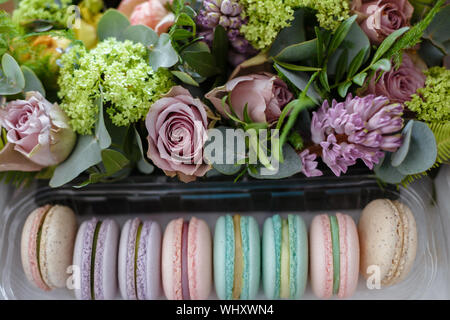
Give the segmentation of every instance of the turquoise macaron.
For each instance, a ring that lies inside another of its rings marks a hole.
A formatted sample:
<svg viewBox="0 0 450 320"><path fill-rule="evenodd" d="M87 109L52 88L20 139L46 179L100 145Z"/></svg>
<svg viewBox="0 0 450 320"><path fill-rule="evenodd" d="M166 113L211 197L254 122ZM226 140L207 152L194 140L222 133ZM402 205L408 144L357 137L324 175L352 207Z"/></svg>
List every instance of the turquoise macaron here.
<svg viewBox="0 0 450 320"><path fill-rule="evenodd" d="M219 218L216 223L214 238L214 279L217 296L221 299L225 300L238 299L255 299L259 289L261 269L261 248L259 227L255 219L249 216L232 215L226 215Z"/></svg>
<svg viewBox="0 0 450 320"><path fill-rule="evenodd" d="M262 252L262 276L263 288L266 296L270 299L278 299L282 298L291 299L300 299L305 291L308 275L308 235L306 226L301 216L289 214L287 218L283 218L279 215L275 215L266 219L263 229Z"/></svg>

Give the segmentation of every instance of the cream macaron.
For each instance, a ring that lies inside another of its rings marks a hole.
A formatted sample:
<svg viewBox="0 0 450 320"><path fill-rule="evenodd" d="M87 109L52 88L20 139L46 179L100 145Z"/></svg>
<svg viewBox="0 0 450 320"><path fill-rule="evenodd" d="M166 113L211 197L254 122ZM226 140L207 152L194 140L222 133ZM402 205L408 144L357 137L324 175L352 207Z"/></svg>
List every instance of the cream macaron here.
<svg viewBox="0 0 450 320"><path fill-rule="evenodd" d="M387 286L395 284L403 280L408 274L412 268L415 259L417 247L417 234L416 223L412 212L409 207L398 201L394 201L387 199L380 199L370 202L364 209L360 218L358 227L360 243L361 257L360 271L367 278L373 274L378 274L380 279L381 285Z"/></svg>
<svg viewBox="0 0 450 320"><path fill-rule="evenodd" d="M77 225L75 214L71 209L65 206L55 205L45 205L33 211L26 220L23 228L21 242L21 254L23 269L27 279L41 289L47 291L56 288L64 287L69 276L66 272L68 267L71 265Z"/></svg>

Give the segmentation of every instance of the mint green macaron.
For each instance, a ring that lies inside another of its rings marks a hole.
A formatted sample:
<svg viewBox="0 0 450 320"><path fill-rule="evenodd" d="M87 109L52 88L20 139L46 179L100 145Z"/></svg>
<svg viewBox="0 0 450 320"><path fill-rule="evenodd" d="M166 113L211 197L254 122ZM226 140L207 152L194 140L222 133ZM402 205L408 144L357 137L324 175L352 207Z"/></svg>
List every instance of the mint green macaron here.
<svg viewBox="0 0 450 320"><path fill-rule="evenodd" d="M263 229L262 252L262 274L263 288L266 296L270 299L278 299L282 298L299 299L301 298L306 288L308 272L308 236L306 226L302 218L297 215L288 215L287 219L283 219L279 215L275 215L266 219Z"/></svg>

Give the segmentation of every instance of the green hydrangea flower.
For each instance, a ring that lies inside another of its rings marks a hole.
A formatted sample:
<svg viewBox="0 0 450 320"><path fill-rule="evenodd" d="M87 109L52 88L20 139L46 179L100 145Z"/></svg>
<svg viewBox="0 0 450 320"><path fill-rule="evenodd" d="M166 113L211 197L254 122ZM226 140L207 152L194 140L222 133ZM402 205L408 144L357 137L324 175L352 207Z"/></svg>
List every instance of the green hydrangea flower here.
<svg viewBox="0 0 450 320"><path fill-rule="evenodd" d="M144 119L152 103L158 99L173 86L169 71L161 68L155 73L148 64L148 52L142 44L136 44L130 41L121 42L111 38L102 42L94 49L88 52L83 46L75 46L61 57L62 65L58 82L60 88L59 95L62 100L61 107L69 116L71 124L75 131L81 134L91 134L98 115L98 108L94 101L100 96L100 87L103 93L103 99L106 111L115 126L126 126Z"/></svg>
<svg viewBox="0 0 450 320"><path fill-rule="evenodd" d="M54 21L58 27L64 28L66 26L69 13L68 14L67 9L72 2L72 0L59 0L58 2L54 0L23 0L19 2L19 7L14 11L13 15L13 19L16 23L21 24L25 24L35 20L43 20Z"/></svg>
<svg viewBox="0 0 450 320"><path fill-rule="evenodd" d="M316 16L321 27L322 27L328 30L334 30L344 21L350 17L350 8L349 1L345 0L290 0L292 6L298 6L311 8L317 11Z"/></svg>
<svg viewBox="0 0 450 320"><path fill-rule="evenodd" d="M443 67L432 67L424 73L427 77L425 83L425 87L417 90L417 93L412 96L411 100L405 103L408 108L416 113L418 119L428 122L441 122L450 121L450 70L448 70Z"/></svg>
<svg viewBox="0 0 450 320"><path fill-rule="evenodd" d="M248 23L242 26L240 30L247 40L257 49L263 49L271 45L281 29L288 27L293 19L294 9L300 7L306 7L311 8L317 11L316 15L321 27L331 30L335 30L341 22L349 18L350 14L349 2L346 0L255 0L240 0L240 3L243 7L243 16L248 19Z"/></svg>

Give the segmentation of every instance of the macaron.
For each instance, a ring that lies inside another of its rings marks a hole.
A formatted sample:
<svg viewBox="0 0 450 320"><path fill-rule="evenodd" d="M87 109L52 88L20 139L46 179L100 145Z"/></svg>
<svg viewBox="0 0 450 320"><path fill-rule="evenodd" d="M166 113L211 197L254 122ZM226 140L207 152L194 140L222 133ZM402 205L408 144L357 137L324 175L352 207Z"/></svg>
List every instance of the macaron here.
<svg viewBox="0 0 450 320"><path fill-rule="evenodd" d="M170 221L165 230L163 238L161 263L163 288L166 296L169 300L202 300L208 298L212 287L212 244L211 233L207 223L203 220L192 217L189 221L185 221L181 218Z"/></svg>
<svg viewBox="0 0 450 320"><path fill-rule="evenodd" d="M118 225L115 221L110 219L100 220L95 217L82 223L78 231L75 244L73 259L73 266L79 268L79 279L74 289L76 298L80 300L110 300L116 298L117 288L117 259L119 236L119 229Z"/></svg>
<svg viewBox="0 0 450 320"><path fill-rule="evenodd" d="M361 256L361 273L367 278L375 272L378 274L381 285L387 286L395 284L405 279L412 268L415 259L417 247L417 231L416 224L413 213L408 206L398 201L394 201L387 199L379 199L371 202L364 208L359 221L358 228L360 240Z"/></svg>
<svg viewBox="0 0 450 320"><path fill-rule="evenodd" d="M119 286L122 297L127 300L152 300L159 297L161 290L161 274L160 270L161 264L161 229L158 223L150 220L146 221L142 221L138 218L127 220L123 227L120 238L118 264L118 274Z"/></svg>
<svg viewBox="0 0 450 320"><path fill-rule="evenodd" d="M77 225L75 214L70 208L58 205L45 205L33 211L27 218L23 228L21 240L21 257L24 272L28 280L44 291L48 291L54 288L60 288L66 286L66 281L69 275L66 272L67 268L71 265Z"/></svg>
<svg viewBox="0 0 450 320"><path fill-rule="evenodd" d="M255 218L248 216L232 215L220 216L215 226L214 245L214 279L217 296L221 299L254 299L258 293L260 281L261 249L259 228Z"/></svg>
<svg viewBox="0 0 450 320"><path fill-rule="evenodd" d="M359 243L356 225L353 219L347 215L338 213L334 216L329 216L325 214L315 216L311 224L310 231L310 269L312 290L317 297L322 298L330 298L333 294L341 298L348 298L353 294L357 286L359 271Z"/></svg>
<svg viewBox="0 0 450 320"><path fill-rule="evenodd" d="M270 299L288 298L295 299L300 299L306 288L308 272L308 235L307 230L302 218L299 215L290 215L286 218L281 218L278 214L266 219L263 229L262 252L262 276L263 288L266 296Z"/></svg>

